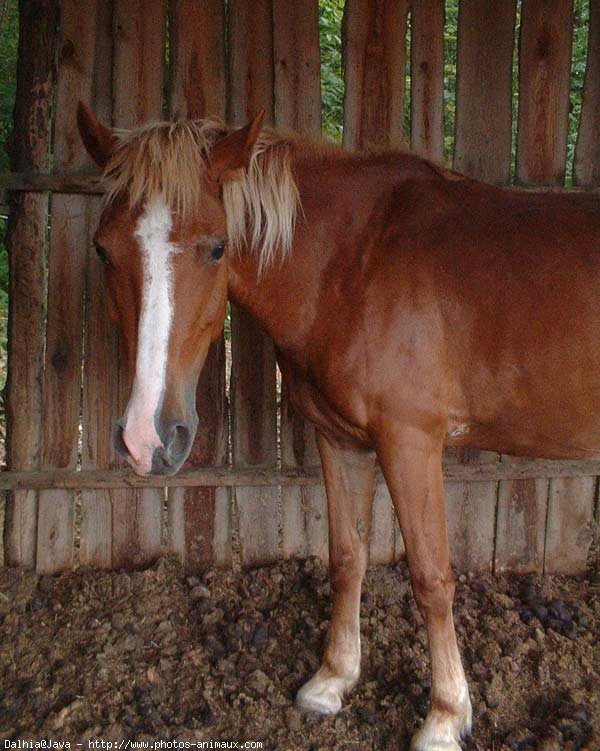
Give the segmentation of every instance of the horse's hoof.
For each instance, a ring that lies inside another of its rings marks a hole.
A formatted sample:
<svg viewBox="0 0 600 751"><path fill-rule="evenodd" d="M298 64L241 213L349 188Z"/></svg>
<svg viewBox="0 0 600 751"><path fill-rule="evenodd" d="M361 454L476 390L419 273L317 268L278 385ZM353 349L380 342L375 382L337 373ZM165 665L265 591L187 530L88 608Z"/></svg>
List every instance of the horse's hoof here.
<svg viewBox="0 0 600 751"><path fill-rule="evenodd" d="M327 715L335 714L341 709L342 697L353 686L356 681L334 676L324 677L319 674L320 670L314 677L301 687L296 696L296 704L302 711L314 712Z"/></svg>
<svg viewBox="0 0 600 751"><path fill-rule="evenodd" d="M411 742L410 751L461 751L459 739L469 733L471 729L472 715L470 700L467 699L463 714L455 715L446 714L441 715L435 712L430 713L427 717L424 724L414 735Z"/></svg>

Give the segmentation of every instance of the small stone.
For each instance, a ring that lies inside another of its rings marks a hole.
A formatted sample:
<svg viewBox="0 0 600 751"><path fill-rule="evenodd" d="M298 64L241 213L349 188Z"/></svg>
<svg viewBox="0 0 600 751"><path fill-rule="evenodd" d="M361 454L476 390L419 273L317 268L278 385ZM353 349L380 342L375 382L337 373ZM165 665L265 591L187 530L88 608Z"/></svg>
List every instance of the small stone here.
<svg viewBox="0 0 600 751"><path fill-rule="evenodd" d="M254 691L259 695L265 695L272 684L271 681L265 673L261 670L257 669L250 674L247 685L248 688Z"/></svg>
<svg viewBox="0 0 600 751"><path fill-rule="evenodd" d="M302 715L300 711L294 707L289 707L286 713L286 723L289 730L297 730L301 727L302 723Z"/></svg>
<svg viewBox="0 0 600 751"><path fill-rule="evenodd" d="M202 584L197 584L191 589L190 594L190 599L194 601L211 598L211 593L209 588Z"/></svg>
<svg viewBox="0 0 600 751"><path fill-rule="evenodd" d="M211 654L216 657L222 657L225 653L225 649L222 643L214 636L211 635L207 637L205 644L206 647Z"/></svg>
<svg viewBox="0 0 600 751"><path fill-rule="evenodd" d="M111 620L111 625L114 630L121 631L125 630L127 624L127 620L126 616L122 613L115 613Z"/></svg>
<svg viewBox="0 0 600 751"><path fill-rule="evenodd" d="M254 645L258 648L264 647L268 639L268 628L266 624L259 624L255 630L253 636L252 641Z"/></svg>

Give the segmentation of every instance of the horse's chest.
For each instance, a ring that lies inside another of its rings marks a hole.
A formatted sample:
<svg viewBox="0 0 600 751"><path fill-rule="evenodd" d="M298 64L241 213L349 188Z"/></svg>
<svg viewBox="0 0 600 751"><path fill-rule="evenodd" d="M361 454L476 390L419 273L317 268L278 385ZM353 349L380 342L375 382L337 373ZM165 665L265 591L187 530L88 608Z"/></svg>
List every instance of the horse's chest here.
<svg viewBox="0 0 600 751"><path fill-rule="evenodd" d="M342 441L352 440L366 446L370 445L363 421L360 414L360 408L355 405L352 396L353 391L340 389L328 389L326 384L318 384L310 377L301 371L282 355L278 355L278 361L291 405L295 412L311 422L323 432Z"/></svg>

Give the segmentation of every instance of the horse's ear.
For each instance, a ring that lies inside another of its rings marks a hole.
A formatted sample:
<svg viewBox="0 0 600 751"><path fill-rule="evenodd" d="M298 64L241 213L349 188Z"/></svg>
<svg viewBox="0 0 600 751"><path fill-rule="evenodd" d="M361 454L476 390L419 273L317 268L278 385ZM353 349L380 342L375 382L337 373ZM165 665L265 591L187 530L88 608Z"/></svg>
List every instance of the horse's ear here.
<svg viewBox="0 0 600 751"><path fill-rule="evenodd" d="M86 149L95 162L103 169L109 160L113 150L115 139L112 130L101 124L89 107L80 101L78 105L77 114L77 120L79 132Z"/></svg>
<svg viewBox="0 0 600 751"><path fill-rule="evenodd" d="M248 166L254 145L260 132L265 114L265 110L261 110L247 125L230 133L215 144L209 160L209 174L212 179L220 184L236 178L241 170Z"/></svg>

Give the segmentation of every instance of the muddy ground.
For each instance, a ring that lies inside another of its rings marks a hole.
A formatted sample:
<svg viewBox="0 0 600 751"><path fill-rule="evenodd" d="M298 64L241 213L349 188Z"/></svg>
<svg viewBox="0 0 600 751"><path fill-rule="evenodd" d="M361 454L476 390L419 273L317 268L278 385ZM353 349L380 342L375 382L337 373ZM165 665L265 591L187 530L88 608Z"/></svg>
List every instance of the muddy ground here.
<svg viewBox="0 0 600 751"><path fill-rule="evenodd" d="M318 666L329 617L329 587L324 566L319 561L291 562L244 572L210 571L201 577L185 577L173 560L163 559L148 571L130 573L107 573L82 570L49 578L7 569L0 571L0 740L4 749L6 739L103 740L261 740L268 751L368 750L403 751L427 710L428 672L425 633L411 595L405 563L369 570L362 602L363 668L362 679L337 717L324 719L298 714L292 703L296 691ZM474 734L464 747L484 751L596 751L600 750L600 575L592 569L585 582L564 578L462 577L457 590L456 622L475 711Z"/></svg>

